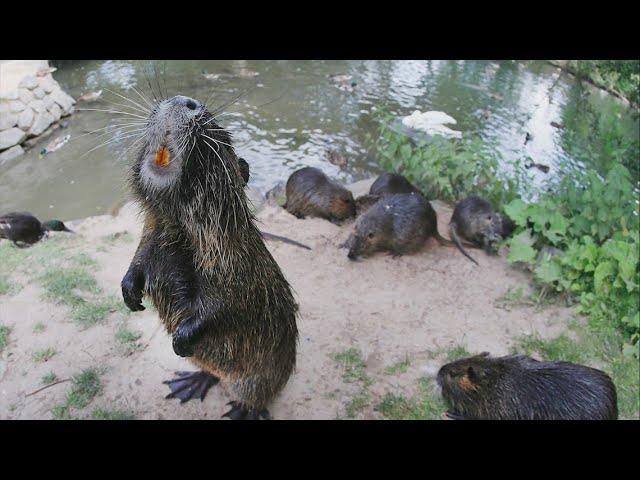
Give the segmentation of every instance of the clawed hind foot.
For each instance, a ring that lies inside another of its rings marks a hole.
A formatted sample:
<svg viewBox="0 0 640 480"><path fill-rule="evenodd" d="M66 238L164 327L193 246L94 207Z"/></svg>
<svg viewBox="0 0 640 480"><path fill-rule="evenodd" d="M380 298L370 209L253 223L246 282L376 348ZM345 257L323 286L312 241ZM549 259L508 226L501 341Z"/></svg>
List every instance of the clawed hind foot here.
<svg viewBox="0 0 640 480"><path fill-rule="evenodd" d="M229 411L222 415L222 417L228 417L232 420L256 420L263 419L270 420L271 417L267 409L259 410L250 408L244 404L236 401L232 401L226 404L233 406Z"/></svg>
<svg viewBox="0 0 640 480"><path fill-rule="evenodd" d="M165 397L166 399L179 398L181 403L185 403L195 396L199 396L200 400L203 401L209 389L214 386L219 382L219 378L203 371L193 372L180 371L182 372L176 372L177 377L171 380L163 381L163 383L169 385L171 392Z"/></svg>

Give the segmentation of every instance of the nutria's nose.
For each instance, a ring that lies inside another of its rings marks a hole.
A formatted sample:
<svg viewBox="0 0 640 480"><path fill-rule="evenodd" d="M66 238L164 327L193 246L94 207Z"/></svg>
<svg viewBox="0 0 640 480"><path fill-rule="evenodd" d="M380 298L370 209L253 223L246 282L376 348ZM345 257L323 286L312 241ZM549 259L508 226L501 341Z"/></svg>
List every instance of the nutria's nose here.
<svg viewBox="0 0 640 480"><path fill-rule="evenodd" d="M179 105L185 106L191 110L195 110L196 109L198 105L197 101L189 97L188 97L180 95L174 97L173 102Z"/></svg>
<svg viewBox="0 0 640 480"><path fill-rule="evenodd" d="M350 251L347 256L351 260L355 260L357 259L357 255L353 252Z"/></svg>

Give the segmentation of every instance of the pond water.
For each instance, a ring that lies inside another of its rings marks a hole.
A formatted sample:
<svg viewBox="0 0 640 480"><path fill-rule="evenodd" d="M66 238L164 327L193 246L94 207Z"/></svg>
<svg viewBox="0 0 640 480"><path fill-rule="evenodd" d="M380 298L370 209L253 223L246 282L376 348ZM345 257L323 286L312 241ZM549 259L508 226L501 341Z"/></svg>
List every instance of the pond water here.
<svg viewBox="0 0 640 480"><path fill-rule="evenodd" d="M417 110L441 110L458 120L453 127L467 137L477 136L494 145L508 159L530 156L535 162L551 166L549 173L535 172L536 184L557 173L559 164L572 161L570 150L574 143L590 143L590 118L584 111L602 112L613 115L623 133L633 139L638 137L638 122L624 105L602 91L582 86L555 68L542 62L486 61L357 61L171 61L158 63L159 84L169 95L184 94L216 106L243 94L220 118L220 124L232 132L237 151L251 164L251 185L264 192L301 166L316 166L344 182L359 180L381 172L370 144L377 131L374 110L384 103L391 112L403 117ZM93 111L78 111L66 119L69 123L21 157L0 166L0 211L30 211L39 217L69 219L104 213L125 197L129 139L116 137L113 142L91 151L113 137L89 133L118 121L115 114ZM149 95L149 62L127 61L63 61L53 76L74 98L91 91L108 89L141 102L134 89ZM78 103L75 108L123 110L112 103L127 103L105 90L97 103ZM339 90L327 77L331 74L348 74L356 84L352 92ZM39 152L52 139L70 133L71 141L55 152L40 157ZM349 162L343 169L328 162L324 152L329 148L342 152ZM204 74L220 74L214 80ZM533 138L525 144L527 131ZM565 126L557 129L550 122Z"/></svg>

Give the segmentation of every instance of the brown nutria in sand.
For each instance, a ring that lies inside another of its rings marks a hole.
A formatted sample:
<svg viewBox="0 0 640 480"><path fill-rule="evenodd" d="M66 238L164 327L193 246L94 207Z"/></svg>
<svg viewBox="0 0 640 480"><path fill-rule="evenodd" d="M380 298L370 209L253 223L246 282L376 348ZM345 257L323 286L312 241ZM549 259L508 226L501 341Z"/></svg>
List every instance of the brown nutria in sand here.
<svg viewBox="0 0 640 480"><path fill-rule="evenodd" d="M495 249L494 244L502 239L503 225L503 217L494 211L489 202L477 196L471 196L460 201L456 205L449 224L450 236L460 251L468 258L478 265L478 262L468 254L462 246L462 242L466 241L468 245L478 248L483 248L488 253L493 253Z"/></svg>
<svg viewBox="0 0 640 480"><path fill-rule="evenodd" d="M399 174L387 172L379 176L371 186L369 192L370 195L398 194L415 192L421 194L423 193L417 188L405 177Z"/></svg>
<svg viewBox="0 0 640 480"><path fill-rule="evenodd" d="M141 302L144 294L149 296L158 311L160 319L172 337L174 353L188 358L203 371L194 373L179 372L177 378L167 382L171 390L168 398L178 398L183 402L197 396L203 399L210 387L222 380L228 382L238 399L225 415L233 419L269 418L266 407L286 384L295 367L298 334L296 320L298 308L286 279L265 245L247 203L241 170L228 133L219 126L205 105L189 97L176 96L156 102L140 139L142 143L131 171L130 182L134 195L143 208L145 220L142 238L128 271L121 282L124 301L132 311L145 310Z"/></svg>
<svg viewBox="0 0 640 480"><path fill-rule="evenodd" d="M443 366L438 373L437 380L444 398L451 408L447 415L454 419L517 420L613 420L618 418L616 389L610 377L602 371L573 363L559 361L543 362L524 355L515 355L493 358L485 352L479 355L458 360Z"/></svg>
<svg viewBox="0 0 640 480"><path fill-rule="evenodd" d="M385 195L394 194L410 193L414 192L422 195L422 192L413 185L402 175L387 172L378 177L371 186L368 194L362 195L355 199L357 215L360 216L370 208L381 198Z"/></svg>
<svg viewBox="0 0 640 480"><path fill-rule="evenodd" d="M299 218L305 218L305 216L311 216L324 218L335 223L354 217L356 213L356 208L352 193L347 189L335 181L330 179L319 169L312 167L305 167L294 172L289 178L286 185L286 203L283 207L292 214Z"/></svg>
<svg viewBox="0 0 640 480"><path fill-rule="evenodd" d="M399 194L385 195L362 215L356 221L354 232L349 238L344 245L349 248L348 259L355 260L360 256L367 256L377 251L386 250L391 252L395 256L416 252L423 246L427 239L433 236L442 244L452 246L452 242L441 237L437 229L437 214L430 204L422 195L415 193L409 194Z"/></svg>

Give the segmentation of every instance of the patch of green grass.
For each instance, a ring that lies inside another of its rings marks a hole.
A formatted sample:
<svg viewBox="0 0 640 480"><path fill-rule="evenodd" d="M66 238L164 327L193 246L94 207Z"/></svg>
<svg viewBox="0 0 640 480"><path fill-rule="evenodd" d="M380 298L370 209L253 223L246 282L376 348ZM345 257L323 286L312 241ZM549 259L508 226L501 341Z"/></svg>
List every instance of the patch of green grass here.
<svg viewBox="0 0 640 480"><path fill-rule="evenodd" d="M95 420L135 420L135 416L132 412L124 410L111 410L100 408L96 408L98 409L93 410L91 417Z"/></svg>
<svg viewBox="0 0 640 480"><path fill-rule="evenodd" d="M346 413L348 418L353 418L370 403L370 397L368 389L374 381L367 375L365 370L366 366L360 352L356 348L351 348L343 352L334 355L334 360L342 365L344 369L342 378L345 383L354 383L358 385L359 389L346 406Z"/></svg>
<svg viewBox="0 0 640 480"><path fill-rule="evenodd" d="M94 368L89 368L84 370L79 375L72 377L72 387L67 396L67 405L79 409L83 408L89 404L93 399L96 396L102 391L102 387L98 370Z"/></svg>
<svg viewBox="0 0 640 480"><path fill-rule="evenodd" d="M87 327L94 325L102 320L111 313L115 312L117 308L111 300L93 302L83 301L72 307L71 317L82 326Z"/></svg>
<svg viewBox="0 0 640 480"><path fill-rule="evenodd" d="M54 301L68 305L76 305L82 302L82 298L77 295L76 290L88 292L98 292L98 287L95 278L85 270L77 268L61 268L55 267L47 270L40 279L45 290L47 298Z"/></svg>
<svg viewBox="0 0 640 480"><path fill-rule="evenodd" d="M51 411L54 419L59 420L68 420L72 419L70 414L68 405L64 404L60 404L53 407Z"/></svg>
<svg viewBox="0 0 640 480"><path fill-rule="evenodd" d="M429 380L422 379L419 386L420 392L415 396L408 399L403 396L387 393L382 400L377 406L377 410L381 412L384 417L388 419L401 420L410 420L439 419L446 410L446 406L443 400L435 395L433 391Z"/></svg>
<svg viewBox="0 0 640 480"><path fill-rule="evenodd" d="M112 234L106 235L102 237L102 241L111 244L122 241L122 242L129 243L133 241L133 236L127 231L123 231L121 232L116 232Z"/></svg>
<svg viewBox="0 0 640 480"><path fill-rule="evenodd" d="M356 348L350 348L344 352L334 355L334 360L341 364L344 368L344 372L342 378L345 383L363 382L369 386L371 381L365 371L365 363L361 356L361 354Z"/></svg>
<svg viewBox="0 0 640 480"><path fill-rule="evenodd" d="M359 393L350 400L346 407L346 412L347 418L351 419L356 417L358 413L368 406L370 402L370 395L366 389L362 389Z"/></svg>
<svg viewBox="0 0 640 480"><path fill-rule="evenodd" d="M471 356L471 353L467 351L465 347L461 345L456 345L448 350L446 354L446 360L449 362L454 361L458 359Z"/></svg>
<svg viewBox="0 0 640 480"><path fill-rule="evenodd" d="M52 357L56 355L56 350L52 348L48 348L41 350L37 351L32 354L32 359L36 362L45 362L52 358Z"/></svg>
<svg viewBox="0 0 640 480"><path fill-rule="evenodd" d="M79 266L97 266L98 262L96 261L88 255L84 253L81 253L71 258L71 262Z"/></svg>
<svg viewBox="0 0 640 480"><path fill-rule="evenodd" d="M41 380L42 384L47 385L52 383L58 380L57 376L54 372L50 372L42 377Z"/></svg>
<svg viewBox="0 0 640 480"><path fill-rule="evenodd" d="M639 345L635 345L636 352L621 351L621 334L612 327L609 331L595 333L591 331L586 331L583 326L574 325L570 326L576 333L575 340L564 334L552 339L546 340L531 335L521 337L513 349L513 353L536 354L544 360L555 361L567 361L585 365L600 369L611 376L617 392L619 414L620 418L633 419L640 419L640 364L637 358Z"/></svg>
<svg viewBox="0 0 640 480"><path fill-rule="evenodd" d="M6 326L0 325L0 353L3 353L2 352L6 347L8 343L8 338L11 331L11 328Z"/></svg>
<svg viewBox="0 0 640 480"><path fill-rule="evenodd" d="M139 332L135 332L131 330L123 323L116 332L115 337L118 343L119 343L124 355L128 355L132 353L137 350L139 346L137 342L143 334Z"/></svg>
<svg viewBox="0 0 640 480"><path fill-rule="evenodd" d="M4 295L8 294L11 290L11 286L9 282L8 281L8 277L4 276L5 275L0 275L0 295Z"/></svg>
<svg viewBox="0 0 640 480"><path fill-rule="evenodd" d="M408 356L406 356L405 359L385 368L383 372L387 375L394 375L400 373L405 373L410 365L410 361Z"/></svg>
<svg viewBox="0 0 640 480"><path fill-rule="evenodd" d="M46 327L42 322L38 322L34 325L33 330L33 332L36 333L41 333L45 331Z"/></svg>

